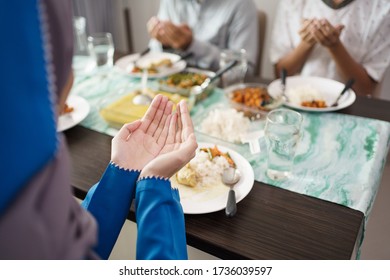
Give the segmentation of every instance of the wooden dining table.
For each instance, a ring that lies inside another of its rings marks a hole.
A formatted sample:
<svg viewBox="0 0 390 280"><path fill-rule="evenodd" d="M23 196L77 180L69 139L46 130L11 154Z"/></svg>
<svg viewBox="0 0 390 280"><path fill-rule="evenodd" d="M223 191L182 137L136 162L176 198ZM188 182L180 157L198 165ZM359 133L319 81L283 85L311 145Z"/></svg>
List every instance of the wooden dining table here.
<svg viewBox="0 0 390 280"><path fill-rule="evenodd" d="M356 258L357 248L361 243L362 233L365 217L362 212L334 203L294 192L260 182L255 181L252 189L245 199L238 204L238 212L233 218L226 217L224 210L206 214L199 214L185 215L187 244L221 259L350 259ZM65 132L72 161L72 187L77 198L83 199L88 191L100 178L110 160L111 136L78 125ZM390 122L390 102L362 96L358 96L353 105L340 111L340 113L382 120ZM134 207L129 212L128 219L135 221Z"/></svg>

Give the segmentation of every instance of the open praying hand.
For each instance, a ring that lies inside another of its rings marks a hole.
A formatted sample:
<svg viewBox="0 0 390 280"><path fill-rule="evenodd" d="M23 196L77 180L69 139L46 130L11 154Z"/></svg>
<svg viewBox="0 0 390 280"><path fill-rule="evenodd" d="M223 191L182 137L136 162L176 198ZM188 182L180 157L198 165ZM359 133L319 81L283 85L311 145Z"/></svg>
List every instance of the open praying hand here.
<svg viewBox="0 0 390 280"><path fill-rule="evenodd" d="M161 95L157 95L153 100L148 110L143 118L132 123L124 125L116 136L112 139L112 152L111 161L123 168L137 170L142 170L141 176L157 176L169 178L195 156L195 152L197 145L192 123L186 103L182 101L178 104L176 112L172 113L173 104L165 97Z"/></svg>

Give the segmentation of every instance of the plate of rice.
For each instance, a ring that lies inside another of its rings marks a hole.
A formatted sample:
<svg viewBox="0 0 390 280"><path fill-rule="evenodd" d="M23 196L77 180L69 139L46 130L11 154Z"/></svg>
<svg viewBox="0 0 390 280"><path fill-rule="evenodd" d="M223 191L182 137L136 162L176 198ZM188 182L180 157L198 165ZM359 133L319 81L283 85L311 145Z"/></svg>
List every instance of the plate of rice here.
<svg viewBox="0 0 390 280"><path fill-rule="evenodd" d="M201 214L215 212L225 209L230 188L222 183L222 173L224 169L230 166L235 166L241 173L241 177L238 183L234 187L237 204L248 195L254 184L254 173L252 167L245 158L235 151L226 147L212 143L203 142L199 142L196 156L184 167L171 178L172 187L178 188L180 196L180 200L185 214Z"/></svg>
<svg viewBox="0 0 390 280"><path fill-rule="evenodd" d="M332 107L332 105L336 100L344 87L344 84L337 81L325 78L319 77L292 76L286 78L286 87L285 91L288 99L285 103L286 106L300 110L314 112L327 112L341 110L353 104L356 98L355 92L350 88L340 99L337 106ZM282 91L281 80L277 79L268 86L268 91L275 96L282 96Z"/></svg>

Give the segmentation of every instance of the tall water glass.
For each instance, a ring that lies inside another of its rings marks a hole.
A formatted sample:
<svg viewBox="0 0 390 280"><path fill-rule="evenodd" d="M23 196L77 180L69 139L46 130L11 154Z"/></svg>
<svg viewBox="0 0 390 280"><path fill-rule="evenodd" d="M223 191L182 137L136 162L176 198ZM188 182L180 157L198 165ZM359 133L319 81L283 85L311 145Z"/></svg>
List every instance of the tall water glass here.
<svg viewBox="0 0 390 280"><path fill-rule="evenodd" d="M290 177L292 171L295 154L300 135L300 131L303 118L301 114L292 110L286 109L277 109L268 113L265 128L265 135L267 143L268 155L268 162L266 174L271 180L284 180Z"/></svg>
<svg viewBox="0 0 390 280"><path fill-rule="evenodd" d="M237 50L226 49L221 52L220 57L220 68L223 68L227 64L232 61L236 60L239 62L232 69L223 74L221 79L223 89L224 88L233 84L239 83L243 83L248 69L248 65L246 51L245 49Z"/></svg>
<svg viewBox="0 0 390 280"><path fill-rule="evenodd" d="M94 57L92 56L87 42L86 27L86 19L83 17L73 17L74 41L74 46L73 59L72 63L73 69L76 75L79 74L87 74L95 68L96 64Z"/></svg>
<svg viewBox="0 0 390 280"><path fill-rule="evenodd" d="M97 33L91 34L88 38L88 42L89 48L96 59L96 63L99 68L109 68L113 66L114 45L111 33Z"/></svg>

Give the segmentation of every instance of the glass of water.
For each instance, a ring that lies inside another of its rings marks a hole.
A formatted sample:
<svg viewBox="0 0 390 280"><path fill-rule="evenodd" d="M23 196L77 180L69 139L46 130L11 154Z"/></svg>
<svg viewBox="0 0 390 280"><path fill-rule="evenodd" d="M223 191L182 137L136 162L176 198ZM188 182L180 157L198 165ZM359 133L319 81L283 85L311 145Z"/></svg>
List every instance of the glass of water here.
<svg viewBox="0 0 390 280"><path fill-rule="evenodd" d="M76 75L82 74L81 75L90 73L95 67L96 63L94 58L91 54L91 52L88 46L87 38L86 33L86 19L83 17L73 17L74 39L74 45L72 66Z"/></svg>
<svg viewBox="0 0 390 280"><path fill-rule="evenodd" d="M221 80L223 89L224 88L233 84L243 83L248 69L248 65L246 51L245 49L237 50L226 49L221 52L220 57L220 68L223 68L224 66L232 61L236 60L239 62L232 69L223 74Z"/></svg>
<svg viewBox="0 0 390 280"><path fill-rule="evenodd" d="M269 178L273 180L284 180L290 177L297 146L300 136L301 125L303 119L301 114L292 110L286 109L277 109L268 113L265 128L265 135L267 143L268 155L268 164L266 173Z"/></svg>
<svg viewBox="0 0 390 280"><path fill-rule="evenodd" d="M88 38L88 45L92 55L96 58L96 65L100 68L109 68L113 66L114 45L111 33L97 33L91 34Z"/></svg>

